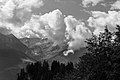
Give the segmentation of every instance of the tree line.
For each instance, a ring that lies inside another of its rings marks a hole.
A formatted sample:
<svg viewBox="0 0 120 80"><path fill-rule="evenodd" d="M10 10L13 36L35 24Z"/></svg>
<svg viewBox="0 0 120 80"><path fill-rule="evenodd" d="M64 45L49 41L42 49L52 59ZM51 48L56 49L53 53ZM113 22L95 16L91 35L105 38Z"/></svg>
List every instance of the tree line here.
<svg viewBox="0 0 120 80"><path fill-rule="evenodd" d="M104 32L103 32L96 36L97 35L92 34L92 37L88 39L87 38L85 42L87 43L86 49L88 50L84 55L79 58L79 62L74 65L73 64L72 62L67 63L66 65L57 61L53 61L50 67L47 61L42 62L44 63L38 62L30 64L27 65L25 69L21 69L20 73L18 73L18 77L17 80L120 80L120 27L118 24L116 30L117 31L111 32L109 31L106 25L106 28L105 26Z"/></svg>
<svg viewBox="0 0 120 80"><path fill-rule="evenodd" d="M74 68L74 66L72 62L66 63L68 64L61 63L57 61L53 61L51 65L51 67L48 62L49 61L43 61L43 64L42 62L38 62L30 64L27 65L26 68L21 69L20 73L18 73L18 77L17 80L53 80L56 76L57 75L63 76L68 73L72 72Z"/></svg>

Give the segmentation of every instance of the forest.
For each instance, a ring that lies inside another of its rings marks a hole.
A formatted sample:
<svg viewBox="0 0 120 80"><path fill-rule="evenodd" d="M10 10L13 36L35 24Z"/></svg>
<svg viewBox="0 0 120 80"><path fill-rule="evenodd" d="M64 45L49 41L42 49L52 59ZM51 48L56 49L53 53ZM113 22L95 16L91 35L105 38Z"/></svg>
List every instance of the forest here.
<svg viewBox="0 0 120 80"><path fill-rule="evenodd" d="M119 25L115 25L117 26L116 31L112 32L110 32L106 25L103 33L102 31L98 36L97 36L93 34L91 38L85 40L87 41L85 41L87 44L86 49L88 50L83 56L79 57L79 62L75 64L71 63L73 62L66 63L68 64L61 63L57 61L53 61L51 64L51 65L46 61L33 63L29 64L24 68L20 70L20 71L17 75L17 80L120 80L120 27Z"/></svg>

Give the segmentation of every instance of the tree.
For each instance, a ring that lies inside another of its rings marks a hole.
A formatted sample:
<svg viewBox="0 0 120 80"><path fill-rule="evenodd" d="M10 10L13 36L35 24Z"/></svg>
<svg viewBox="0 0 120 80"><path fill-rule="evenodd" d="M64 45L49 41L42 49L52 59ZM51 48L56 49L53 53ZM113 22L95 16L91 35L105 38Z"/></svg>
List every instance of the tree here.
<svg viewBox="0 0 120 80"><path fill-rule="evenodd" d="M55 74L59 73L60 69L60 63L57 61L53 61L51 66L51 70L53 74Z"/></svg>
<svg viewBox="0 0 120 80"><path fill-rule="evenodd" d="M73 71L74 67L73 63L72 62L68 62L66 66L66 72L68 72L68 73Z"/></svg>
<svg viewBox="0 0 120 80"><path fill-rule="evenodd" d="M118 24L116 29L118 30L115 32L117 39L116 37L116 42L120 43L120 26Z"/></svg>
<svg viewBox="0 0 120 80"><path fill-rule="evenodd" d="M17 80L29 80L28 77L28 76L24 69L21 69L20 73L17 74L18 76Z"/></svg>
<svg viewBox="0 0 120 80"><path fill-rule="evenodd" d="M50 78L50 76L49 72L50 74L49 65L47 61L45 61L43 62L42 71L42 80L50 80L49 76Z"/></svg>
<svg viewBox="0 0 120 80"><path fill-rule="evenodd" d="M81 57L80 58L79 62L76 66L77 70L76 76L78 76L76 77L82 80L118 80L120 79L119 75L120 77L119 70L120 68L118 68L119 64L117 63L115 63L119 60L115 61L117 56L118 56L118 52L116 52L118 48L118 44L114 39L114 33L110 32L107 28L107 26L102 34L101 32L99 36L97 36L93 35L93 37L89 39L86 40L88 52L84 55Z"/></svg>

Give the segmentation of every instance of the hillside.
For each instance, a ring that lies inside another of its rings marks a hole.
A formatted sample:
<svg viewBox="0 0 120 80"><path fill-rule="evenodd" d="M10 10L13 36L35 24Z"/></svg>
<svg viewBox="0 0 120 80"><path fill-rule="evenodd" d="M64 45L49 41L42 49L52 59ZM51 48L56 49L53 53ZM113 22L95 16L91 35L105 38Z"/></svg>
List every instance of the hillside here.
<svg viewBox="0 0 120 80"><path fill-rule="evenodd" d="M15 77L21 66L22 68L25 64L26 66L26 62L22 60L26 60L34 62L35 60L30 57L29 56L25 54L26 50L28 50L28 48L22 43L20 43L22 42L18 40L20 39L17 39L14 35L10 34L11 35L6 35L0 34L0 80L15 80L16 77Z"/></svg>
<svg viewBox="0 0 120 80"><path fill-rule="evenodd" d="M28 49L27 46L26 47L23 43L22 44L20 40L16 38L13 34L8 35L4 35L0 33L0 49L13 49L24 52Z"/></svg>
<svg viewBox="0 0 120 80"><path fill-rule="evenodd" d="M50 62L54 60L57 60L64 63L71 61L73 62L77 62L80 56L82 56L85 51L86 53L86 49L84 48L78 49L80 50L75 50L75 53L73 54L69 54L68 56L64 56L63 53L65 51L67 51L68 45L67 47L67 43L65 43L65 42L59 45L54 45L53 42L50 41L46 39L34 38L24 38L19 40L26 45L29 45L29 49L26 53L26 54L39 61L41 60L45 60L43 59L50 61Z"/></svg>

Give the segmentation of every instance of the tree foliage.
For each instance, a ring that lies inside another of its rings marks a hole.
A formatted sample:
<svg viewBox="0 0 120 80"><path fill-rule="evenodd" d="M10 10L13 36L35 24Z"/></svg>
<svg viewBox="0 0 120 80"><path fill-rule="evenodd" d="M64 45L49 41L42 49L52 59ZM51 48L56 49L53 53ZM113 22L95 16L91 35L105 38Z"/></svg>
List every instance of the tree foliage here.
<svg viewBox="0 0 120 80"><path fill-rule="evenodd" d="M104 33L100 33L100 35L98 36L93 35L93 37L89 39L86 40L86 41L88 45L86 48L88 49L88 54L87 52L84 56L80 57L80 60L78 64L77 65L78 74L80 79L83 80L119 80L120 78L120 63L119 61L120 53L118 49L119 49L118 42L116 42L114 37L115 37L114 33L108 31L107 26L104 31Z"/></svg>

